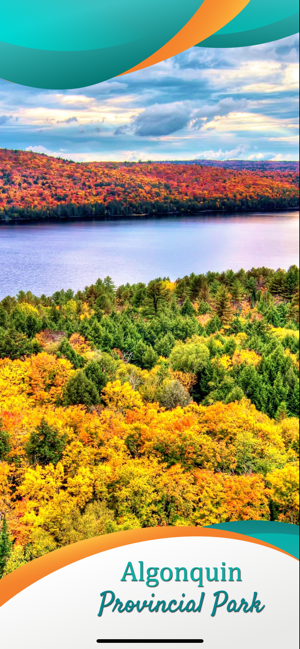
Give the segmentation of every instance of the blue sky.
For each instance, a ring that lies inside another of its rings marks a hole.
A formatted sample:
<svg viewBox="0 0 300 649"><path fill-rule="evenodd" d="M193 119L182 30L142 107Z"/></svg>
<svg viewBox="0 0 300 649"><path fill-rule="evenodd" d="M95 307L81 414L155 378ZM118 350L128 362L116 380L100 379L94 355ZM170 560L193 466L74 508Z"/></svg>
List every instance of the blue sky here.
<svg viewBox="0 0 300 649"><path fill-rule="evenodd" d="M155 66L90 87L71 91L49 91L29 88L0 80L0 146L41 152L79 161L102 160L173 160L203 158L207 159L298 160L298 61L299 35L268 44L238 49L224 49L194 48Z"/></svg>

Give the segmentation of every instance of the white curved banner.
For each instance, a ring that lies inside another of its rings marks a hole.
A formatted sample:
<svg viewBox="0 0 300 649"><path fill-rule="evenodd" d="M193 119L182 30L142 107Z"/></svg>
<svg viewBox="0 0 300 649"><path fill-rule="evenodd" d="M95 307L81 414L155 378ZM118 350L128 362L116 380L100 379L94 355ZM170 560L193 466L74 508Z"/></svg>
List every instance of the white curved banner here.
<svg viewBox="0 0 300 649"><path fill-rule="evenodd" d="M298 572L296 560L287 554L259 544L230 538L196 537L176 537L144 541L100 552L59 569L32 584L7 601L0 610L1 648L13 649L94 649L98 646L115 648L135 646L143 647L202 646L206 649L292 649L298 648L297 625L297 613Z"/></svg>

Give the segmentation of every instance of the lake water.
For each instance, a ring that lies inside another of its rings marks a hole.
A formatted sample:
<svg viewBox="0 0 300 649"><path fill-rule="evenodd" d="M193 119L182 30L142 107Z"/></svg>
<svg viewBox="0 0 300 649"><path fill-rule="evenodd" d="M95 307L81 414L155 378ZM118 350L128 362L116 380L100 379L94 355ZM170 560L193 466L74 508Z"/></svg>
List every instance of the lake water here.
<svg viewBox="0 0 300 649"><path fill-rule="evenodd" d="M14 295L20 290L29 290L39 296L43 293L50 295L61 288L78 290L108 275L119 285L125 283L147 282L157 277L169 276L171 280L192 273L205 273L209 270L216 271L264 266L275 269L280 267L285 269L298 262L299 245L298 224L299 212L276 214L230 215L111 221L107 222L95 221L55 222L0 225L0 299L9 294Z"/></svg>

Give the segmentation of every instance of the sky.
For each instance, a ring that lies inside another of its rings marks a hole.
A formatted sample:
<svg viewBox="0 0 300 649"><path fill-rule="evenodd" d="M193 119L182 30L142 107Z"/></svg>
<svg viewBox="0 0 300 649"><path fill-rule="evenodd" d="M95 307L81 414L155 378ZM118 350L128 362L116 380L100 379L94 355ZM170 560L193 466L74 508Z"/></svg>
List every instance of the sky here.
<svg viewBox="0 0 300 649"><path fill-rule="evenodd" d="M53 91L34 89L0 80L0 146L44 153L78 161L107 160L123 161L154 160L232 159L263 160L298 160L298 65L299 35L271 43L238 49L215 49L195 47L166 61L149 68L82 89Z"/></svg>

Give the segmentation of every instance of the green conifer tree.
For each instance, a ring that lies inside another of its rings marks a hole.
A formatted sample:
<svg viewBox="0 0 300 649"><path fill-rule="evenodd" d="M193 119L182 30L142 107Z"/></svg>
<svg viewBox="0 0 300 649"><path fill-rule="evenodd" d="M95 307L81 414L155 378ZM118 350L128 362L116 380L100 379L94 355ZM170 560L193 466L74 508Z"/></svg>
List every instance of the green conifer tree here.
<svg viewBox="0 0 300 649"><path fill-rule="evenodd" d="M181 311L182 315L192 316L196 313L194 308L189 298L186 298L182 307Z"/></svg>
<svg viewBox="0 0 300 649"><path fill-rule="evenodd" d="M0 579L2 578L6 565L11 553L12 545L9 532L6 516L4 516L2 522L0 537Z"/></svg>
<svg viewBox="0 0 300 649"><path fill-rule="evenodd" d="M216 294L214 299L213 306L215 312L220 319L223 325L228 326L233 318L232 299L231 295L225 285L221 285Z"/></svg>
<svg viewBox="0 0 300 649"><path fill-rule="evenodd" d="M99 349L101 348L101 345L103 337L103 333L104 333L103 329L97 320L94 320L91 325L90 328L90 334L89 332L91 342Z"/></svg>
<svg viewBox="0 0 300 649"><path fill-rule="evenodd" d="M288 403L289 409L292 415L295 416L299 417L299 379L297 379L294 389L291 392L289 396Z"/></svg>
<svg viewBox="0 0 300 649"><path fill-rule="evenodd" d="M74 350L66 338L65 338L60 345L58 351L57 355L62 356L69 360L72 364L75 369L78 369L84 366L85 362L84 358Z"/></svg>
<svg viewBox="0 0 300 649"><path fill-rule="evenodd" d="M101 346L102 351L109 352L110 352L113 347L114 342L113 335L106 329L104 329L104 332L102 337Z"/></svg>
<svg viewBox="0 0 300 649"><path fill-rule="evenodd" d="M49 425L43 417L39 426L35 430L31 432L29 439L25 447L26 453L31 464L38 464L43 466L51 463L55 465L60 461L67 439L66 435L62 435L55 427Z"/></svg>
<svg viewBox="0 0 300 649"><path fill-rule="evenodd" d="M69 380L65 388L64 395L64 405L74 405L81 404L90 407L99 403L100 399L96 386L86 375L81 369L73 376Z"/></svg>
<svg viewBox="0 0 300 649"><path fill-rule="evenodd" d="M146 297L144 303L144 314L150 316L157 315L160 310L166 305L169 297L168 292L164 284L161 280L152 280L148 285L146 291Z"/></svg>
<svg viewBox="0 0 300 649"><path fill-rule="evenodd" d="M97 361L93 360L85 366L84 372L89 380L93 382L97 389L99 393L105 386L109 380L109 377L107 373L103 371L100 365Z"/></svg>
<svg viewBox="0 0 300 649"><path fill-rule="evenodd" d="M285 386L281 372L278 372L271 391L271 396L270 401L268 405L268 413L271 417L275 417L279 408L283 402L286 402L288 395L288 387Z"/></svg>
<svg viewBox="0 0 300 649"><path fill-rule="evenodd" d="M0 462L4 460L10 451L11 450L9 434L5 430L3 426L2 420L0 418Z"/></svg>
<svg viewBox="0 0 300 649"><path fill-rule="evenodd" d="M279 422L288 417L288 414L287 405L285 402L281 402L279 405L275 414L275 420Z"/></svg>
<svg viewBox="0 0 300 649"><path fill-rule="evenodd" d="M293 319L296 323L299 323L299 287L298 287L292 299L288 314L289 318Z"/></svg>
<svg viewBox="0 0 300 649"><path fill-rule="evenodd" d="M242 297L244 292L244 288L241 282L237 279L235 279L232 284L230 290L231 295L234 302L238 302L240 301Z"/></svg>
<svg viewBox="0 0 300 649"><path fill-rule="evenodd" d="M147 369L149 370L153 368L155 364L158 359L158 356L151 345L148 345L142 357L142 362L141 367L142 365L143 369Z"/></svg>

